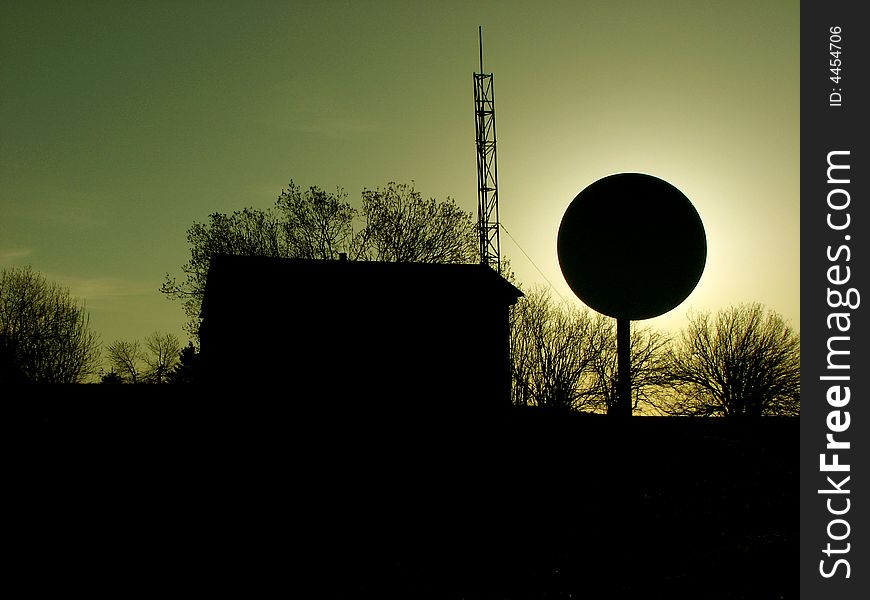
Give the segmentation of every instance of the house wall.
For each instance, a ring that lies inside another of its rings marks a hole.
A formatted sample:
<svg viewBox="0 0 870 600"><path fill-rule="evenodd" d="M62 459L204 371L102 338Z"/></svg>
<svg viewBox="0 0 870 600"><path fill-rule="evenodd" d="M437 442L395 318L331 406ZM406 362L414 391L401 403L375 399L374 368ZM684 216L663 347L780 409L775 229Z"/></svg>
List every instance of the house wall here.
<svg viewBox="0 0 870 600"><path fill-rule="evenodd" d="M463 301L456 294L424 298L371 293L349 302L336 293L298 293L264 309L262 298L250 296L213 304L202 327L202 347L210 381L223 385L277 385L283 396L299 402L314 402L319 405L355 403L424 404L432 405L461 403L474 408L509 403L508 307L495 304L492 310L477 313L471 297Z"/></svg>

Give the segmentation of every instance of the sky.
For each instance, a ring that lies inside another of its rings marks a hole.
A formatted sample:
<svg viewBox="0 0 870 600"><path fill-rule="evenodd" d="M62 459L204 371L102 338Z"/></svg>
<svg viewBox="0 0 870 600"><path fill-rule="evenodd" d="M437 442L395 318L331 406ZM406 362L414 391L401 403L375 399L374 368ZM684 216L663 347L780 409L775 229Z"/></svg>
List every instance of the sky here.
<svg viewBox="0 0 870 600"><path fill-rule="evenodd" d="M576 194L594 181L617 172L645 172L666 180L684 192L698 210L707 232L708 256L702 280L686 301L671 312L642 324L673 332L685 325L688 310L715 311L740 302L760 301L799 328L799 1L697 1L441 2L225 0L84 1L0 0L0 268L29 265L85 301L92 325L104 342L140 339L156 331L174 333L186 343L182 306L158 292L167 272L177 277L190 254L185 231L214 212L271 207L290 179L304 187L343 188L357 206L362 189L413 181L424 197L454 198L460 207L476 214L477 196L472 75L478 68L478 26L484 26L484 71L494 73L502 252L524 286L551 285L555 296L580 305L561 276L555 239L563 213Z"/></svg>

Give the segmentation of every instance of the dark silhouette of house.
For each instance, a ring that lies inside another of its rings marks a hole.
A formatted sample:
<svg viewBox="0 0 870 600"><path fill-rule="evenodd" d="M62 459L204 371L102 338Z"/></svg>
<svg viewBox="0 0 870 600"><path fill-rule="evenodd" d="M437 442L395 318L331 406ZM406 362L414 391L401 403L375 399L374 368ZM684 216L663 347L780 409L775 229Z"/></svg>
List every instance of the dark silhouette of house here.
<svg viewBox="0 0 870 600"><path fill-rule="evenodd" d="M205 380L217 385L278 385L279 393L321 406L327 403L371 405L383 402L417 405L420 401L451 403L459 400L471 408L510 403L508 309L523 293L485 265L398 263L338 260L308 260L218 255L212 259L202 304L200 338Z"/></svg>

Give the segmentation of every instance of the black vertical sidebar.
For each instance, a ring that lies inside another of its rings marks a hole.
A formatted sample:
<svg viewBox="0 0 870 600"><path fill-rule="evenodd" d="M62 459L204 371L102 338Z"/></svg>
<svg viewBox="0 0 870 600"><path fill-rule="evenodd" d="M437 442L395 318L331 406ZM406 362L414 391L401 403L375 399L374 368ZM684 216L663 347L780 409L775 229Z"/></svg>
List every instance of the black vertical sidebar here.
<svg viewBox="0 0 870 600"><path fill-rule="evenodd" d="M800 50L801 153L800 164L801 218L801 327L800 570L801 598L834 600L865 598L870 585L870 495L868 491L870 444L870 342L870 288L867 284L870 265L867 249L870 236L870 212L867 180L870 176L866 123L870 110L867 86L870 70L867 54L870 22L859 13L860 1L801 1Z"/></svg>

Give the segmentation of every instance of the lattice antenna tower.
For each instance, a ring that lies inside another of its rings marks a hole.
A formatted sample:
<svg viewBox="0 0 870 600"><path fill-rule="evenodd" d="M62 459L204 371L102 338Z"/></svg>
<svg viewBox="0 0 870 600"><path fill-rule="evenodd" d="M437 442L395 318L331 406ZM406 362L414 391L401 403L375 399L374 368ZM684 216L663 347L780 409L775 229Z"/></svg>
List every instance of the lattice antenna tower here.
<svg viewBox="0 0 870 600"><path fill-rule="evenodd" d="M489 266L501 273L499 226L495 112L493 77L493 73L485 74L483 66L482 28L479 27L479 47L480 73L473 73L476 132L476 144L478 187L478 229L481 263Z"/></svg>

